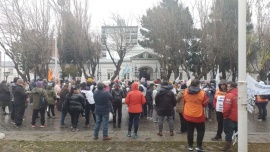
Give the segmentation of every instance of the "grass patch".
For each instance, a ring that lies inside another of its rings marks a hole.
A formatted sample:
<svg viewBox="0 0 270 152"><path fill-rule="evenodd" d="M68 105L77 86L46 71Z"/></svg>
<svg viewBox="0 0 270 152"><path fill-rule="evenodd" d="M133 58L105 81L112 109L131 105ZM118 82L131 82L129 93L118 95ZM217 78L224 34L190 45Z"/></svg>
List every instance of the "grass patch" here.
<svg viewBox="0 0 270 152"><path fill-rule="evenodd" d="M144 151L151 152L178 152L187 151L186 142L161 142L139 141L122 142L116 141L102 141L82 142L78 142L74 141L70 142L54 141L18 141L2 140L0 144L0 151L3 152L49 152L98 152L102 151L102 152L106 151L113 152L125 151L132 152L146 152ZM249 151L266 152L270 151L270 147L269 144L259 143L249 143ZM222 147L224 143L222 142L208 142L203 144L204 149L211 152L218 151L218 148ZM234 145L232 149L237 152L237 145Z"/></svg>

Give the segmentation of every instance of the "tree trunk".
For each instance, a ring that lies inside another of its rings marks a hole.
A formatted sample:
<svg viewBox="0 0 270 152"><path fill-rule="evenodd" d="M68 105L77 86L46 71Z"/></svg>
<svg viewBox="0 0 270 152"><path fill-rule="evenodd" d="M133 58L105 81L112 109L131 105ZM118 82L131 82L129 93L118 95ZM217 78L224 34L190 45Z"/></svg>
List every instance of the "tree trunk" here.
<svg viewBox="0 0 270 152"><path fill-rule="evenodd" d="M225 79L226 81L226 73L225 69L222 69L221 73L222 71L222 79Z"/></svg>

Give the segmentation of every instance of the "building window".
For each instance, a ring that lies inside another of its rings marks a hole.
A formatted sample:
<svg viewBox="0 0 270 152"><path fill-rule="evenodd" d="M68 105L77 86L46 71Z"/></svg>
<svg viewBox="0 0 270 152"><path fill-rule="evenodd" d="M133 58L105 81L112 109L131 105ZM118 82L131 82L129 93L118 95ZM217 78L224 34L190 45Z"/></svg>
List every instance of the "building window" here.
<svg viewBox="0 0 270 152"><path fill-rule="evenodd" d="M102 52L102 57L106 57L106 52Z"/></svg>
<svg viewBox="0 0 270 152"><path fill-rule="evenodd" d="M124 79L129 80L130 79L130 75L131 74L127 73L125 74L124 75Z"/></svg>
<svg viewBox="0 0 270 152"><path fill-rule="evenodd" d="M113 75L113 72L108 72L107 75L108 80L110 80Z"/></svg>

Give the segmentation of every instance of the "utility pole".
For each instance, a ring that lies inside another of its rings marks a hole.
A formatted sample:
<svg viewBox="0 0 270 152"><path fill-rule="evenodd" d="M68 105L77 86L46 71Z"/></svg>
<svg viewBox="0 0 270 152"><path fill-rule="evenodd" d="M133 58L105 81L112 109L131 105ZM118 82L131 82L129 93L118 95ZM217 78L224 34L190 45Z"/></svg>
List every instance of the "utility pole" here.
<svg viewBox="0 0 270 152"><path fill-rule="evenodd" d="M247 109L246 111L247 103L247 96L246 67L246 7L247 3L246 0L238 0L238 152L246 152L248 151L247 138Z"/></svg>

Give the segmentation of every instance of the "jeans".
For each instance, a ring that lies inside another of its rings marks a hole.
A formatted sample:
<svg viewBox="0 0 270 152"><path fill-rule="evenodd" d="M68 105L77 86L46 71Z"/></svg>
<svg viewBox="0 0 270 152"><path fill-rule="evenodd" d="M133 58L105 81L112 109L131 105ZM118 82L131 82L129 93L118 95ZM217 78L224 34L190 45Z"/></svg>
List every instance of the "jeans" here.
<svg viewBox="0 0 270 152"><path fill-rule="evenodd" d="M118 117L118 124L121 124L122 116L122 103L112 103L113 109L114 109L113 122L115 125L116 121L116 113Z"/></svg>
<svg viewBox="0 0 270 152"><path fill-rule="evenodd" d="M179 113L180 121L181 127L180 131L183 133L187 131L187 127L186 120L184 118L182 113Z"/></svg>
<svg viewBox="0 0 270 152"><path fill-rule="evenodd" d="M237 132L238 123L233 121L229 119L224 119L223 124L224 122L224 124L225 140L229 142L232 142L232 138L234 131Z"/></svg>
<svg viewBox="0 0 270 152"><path fill-rule="evenodd" d="M221 112L216 112L216 118L218 123L218 127L216 136L220 138L221 138L221 137L223 130L223 113Z"/></svg>
<svg viewBox="0 0 270 152"><path fill-rule="evenodd" d="M41 125L44 125L45 123L45 109L33 109L32 120L32 125L35 125L36 123L36 119L38 115L39 112L40 114L40 119Z"/></svg>
<svg viewBox="0 0 270 152"><path fill-rule="evenodd" d="M62 103L62 107L61 110L62 108L61 114L61 118L60 122L62 126L65 125L65 119L67 115L68 111L67 113L67 109L65 106L64 108L65 102Z"/></svg>
<svg viewBox="0 0 270 152"><path fill-rule="evenodd" d="M134 133L137 134L139 126L139 123L140 113L129 113L129 117L128 128L128 132L131 132L131 129L134 121Z"/></svg>
<svg viewBox="0 0 270 152"><path fill-rule="evenodd" d="M189 146L193 146L194 128L195 129L196 127L197 133L197 146L200 147L202 146L202 142L204 137L205 131L205 125L204 121L203 123L196 123L187 121L187 136L188 144Z"/></svg>
<svg viewBox="0 0 270 152"><path fill-rule="evenodd" d="M258 107L259 113L258 119L262 119L265 120L267 115L267 111L266 107L268 103L269 102L263 102L261 103L256 103L257 107Z"/></svg>
<svg viewBox="0 0 270 152"><path fill-rule="evenodd" d="M81 112L82 111L69 111L71 118L71 123L73 128L77 128L77 127L79 116Z"/></svg>
<svg viewBox="0 0 270 152"><path fill-rule="evenodd" d="M52 116L56 116L55 115L54 109L55 105L49 104L48 107L47 116L50 117L50 111L52 114Z"/></svg>
<svg viewBox="0 0 270 152"><path fill-rule="evenodd" d="M147 103L148 108L147 113L147 117L153 117L153 103Z"/></svg>
<svg viewBox="0 0 270 152"><path fill-rule="evenodd" d="M168 121L169 125L170 132L173 132L174 128L174 125L173 116L167 116ZM164 117L166 116L159 116L159 132L162 132L163 131L163 127Z"/></svg>
<svg viewBox="0 0 270 152"><path fill-rule="evenodd" d="M104 138L108 137L108 131L109 117L109 113L105 113L107 114L98 114L94 115L96 116L96 121L94 129L94 137L98 137L99 131L101 124L102 122L103 137Z"/></svg>

